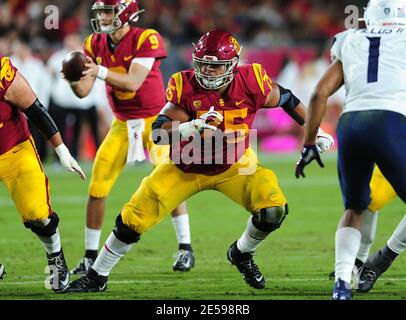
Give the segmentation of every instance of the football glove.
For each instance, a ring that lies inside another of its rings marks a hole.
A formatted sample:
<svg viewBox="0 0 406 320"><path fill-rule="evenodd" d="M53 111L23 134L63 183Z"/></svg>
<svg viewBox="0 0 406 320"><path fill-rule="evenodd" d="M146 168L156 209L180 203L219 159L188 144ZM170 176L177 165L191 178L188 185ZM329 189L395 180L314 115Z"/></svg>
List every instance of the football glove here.
<svg viewBox="0 0 406 320"><path fill-rule="evenodd" d="M202 134L205 129L209 129L213 131L217 130L217 126L223 121L223 116L218 112L214 110L214 106L212 106L209 111L200 116L200 118L192 120L188 122L182 123L179 126L179 132L182 138L186 138L194 135L195 134ZM210 123L215 125L208 124Z"/></svg>
<svg viewBox="0 0 406 320"><path fill-rule="evenodd" d="M304 145L301 153L301 157L300 158L296 164L295 173L296 178L299 178L301 175L304 179L305 178L304 169L304 167L310 163L314 160L316 160L319 165L319 166L323 168L324 166L323 162L322 162L316 145Z"/></svg>
<svg viewBox="0 0 406 320"><path fill-rule="evenodd" d="M325 132L320 128L319 129L316 138L316 143L317 149L319 153L322 153L328 150L333 147L334 143L334 138L329 134Z"/></svg>
<svg viewBox="0 0 406 320"><path fill-rule="evenodd" d="M85 181L86 177L81 168L77 162L71 155L67 147L62 143L62 144L56 147L55 150L59 158L61 165L69 171L78 173L80 177Z"/></svg>

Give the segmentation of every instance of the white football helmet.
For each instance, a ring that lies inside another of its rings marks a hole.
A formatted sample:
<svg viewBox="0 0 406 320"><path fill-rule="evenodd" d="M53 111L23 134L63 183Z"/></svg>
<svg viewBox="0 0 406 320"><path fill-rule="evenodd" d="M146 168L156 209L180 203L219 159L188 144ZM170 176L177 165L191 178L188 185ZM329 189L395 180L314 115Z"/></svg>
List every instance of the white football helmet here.
<svg viewBox="0 0 406 320"><path fill-rule="evenodd" d="M367 27L395 26L406 26L406 0L370 0L365 10L364 17Z"/></svg>

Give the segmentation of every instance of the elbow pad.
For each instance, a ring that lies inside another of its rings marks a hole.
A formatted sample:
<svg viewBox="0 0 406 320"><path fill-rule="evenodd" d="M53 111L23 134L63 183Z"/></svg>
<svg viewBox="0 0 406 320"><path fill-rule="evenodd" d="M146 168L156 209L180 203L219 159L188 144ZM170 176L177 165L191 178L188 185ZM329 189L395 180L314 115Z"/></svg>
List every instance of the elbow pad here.
<svg viewBox="0 0 406 320"><path fill-rule="evenodd" d="M304 123L303 119L299 116L295 110L295 108L299 105L301 101L291 92L291 90L283 88L283 87L278 84L280 92L280 102L279 100L278 106L282 107L285 111L287 113L296 121L301 125L305 124Z"/></svg>
<svg viewBox="0 0 406 320"><path fill-rule="evenodd" d="M152 139L154 143L155 144L160 145L158 144L163 144L161 140L162 140L162 136L160 136L161 130L160 130L163 124L168 122L172 122L172 119L171 119L165 115L159 114L155 121L153 122L152 127Z"/></svg>
<svg viewBox="0 0 406 320"><path fill-rule="evenodd" d="M36 100L30 107L23 111L27 117L38 129L48 140L50 138L59 131L55 123L44 106L41 103L37 98Z"/></svg>

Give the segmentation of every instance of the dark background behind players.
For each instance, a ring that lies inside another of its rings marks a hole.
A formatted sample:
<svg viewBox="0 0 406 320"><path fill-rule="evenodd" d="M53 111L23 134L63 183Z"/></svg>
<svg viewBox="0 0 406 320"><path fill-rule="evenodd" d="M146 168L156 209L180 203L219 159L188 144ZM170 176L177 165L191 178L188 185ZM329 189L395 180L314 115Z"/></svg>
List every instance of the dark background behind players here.
<svg viewBox="0 0 406 320"><path fill-rule="evenodd" d="M273 79L297 92L299 98L307 104L309 97L309 88L318 78L329 63L329 50L332 36L344 29L345 5L356 5L361 9L367 1L303 0L236 0L232 1L220 0L141 0L139 5L149 13L141 16L139 26L156 28L170 43L170 59L164 60L162 67L165 83L174 70L179 70L190 64L191 58L190 43L196 41L201 34L213 28L224 28L235 34L243 46L241 63L254 61L264 64ZM83 37L91 32L89 21L90 8L89 1L35 0L9 0L0 2L0 53L9 55L12 43L23 34L28 35L29 42L33 55L46 64L53 53L61 49L66 36L73 33L79 34ZM297 150L300 146L301 132L288 117L277 111L263 111L257 117L254 127L260 129L261 134L259 148L265 152L289 152ZM80 139L79 156L81 160L93 160L97 142L92 136L89 126L85 122ZM105 123L109 123L111 114L104 98L103 88L101 85L95 95L99 98L95 102L100 126L99 132L101 139L105 133ZM329 102L335 106L327 109L329 113L322 127L333 133L336 124L335 119L343 101L343 94L339 93ZM59 15L59 29L47 29L44 22L57 8ZM48 104L53 89L49 89L49 96L44 99L44 104ZM52 87L50 81L44 80L43 86ZM68 135L73 133L74 125L67 129ZM51 78L44 75L44 79Z"/></svg>

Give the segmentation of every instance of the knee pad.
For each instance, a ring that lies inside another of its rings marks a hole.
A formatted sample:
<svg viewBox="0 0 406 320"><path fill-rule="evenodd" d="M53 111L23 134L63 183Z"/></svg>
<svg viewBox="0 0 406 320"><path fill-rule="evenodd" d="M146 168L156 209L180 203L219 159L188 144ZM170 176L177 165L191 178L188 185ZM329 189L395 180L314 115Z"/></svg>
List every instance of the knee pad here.
<svg viewBox="0 0 406 320"><path fill-rule="evenodd" d="M123 242L129 244L135 243L139 241L141 235L136 232L132 230L126 225L124 223L122 220L121 214L119 214L116 219L116 223L113 232L118 239Z"/></svg>
<svg viewBox="0 0 406 320"><path fill-rule="evenodd" d="M288 205L286 204L285 206L281 206L261 209L258 213L253 215L252 221L255 227L264 232L271 232L279 228L288 213Z"/></svg>
<svg viewBox="0 0 406 320"><path fill-rule="evenodd" d="M57 214L54 211L49 217L50 221L44 220L32 221L26 222L24 223L25 227L31 229L31 231L40 236L49 237L50 237L56 233L59 222L59 218Z"/></svg>

